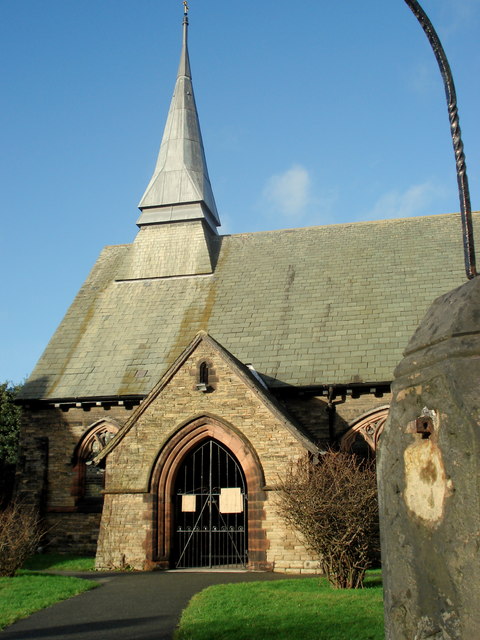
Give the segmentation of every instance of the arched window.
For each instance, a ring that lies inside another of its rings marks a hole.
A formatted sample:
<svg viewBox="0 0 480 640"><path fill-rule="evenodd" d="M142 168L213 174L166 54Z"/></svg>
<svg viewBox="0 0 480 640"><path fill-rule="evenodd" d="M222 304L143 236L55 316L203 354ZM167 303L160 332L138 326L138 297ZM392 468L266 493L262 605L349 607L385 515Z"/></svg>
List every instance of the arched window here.
<svg viewBox="0 0 480 640"><path fill-rule="evenodd" d="M208 386L209 378L209 368L207 362L203 361L200 365L199 370L199 383L202 383Z"/></svg>
<svg viewBox="0 0 480 640"><path fill-rule="evenodd" d="M376 452L379 443L379 439L383 430L388 415L389 407L385 406L370 411L351 423L350 428L342 437L340 441L340 449L343 451L349 451L361 454Z"/></svg>
<svg viewBox="0 0 480 640"><path fill-rule="evenodd" d="M211 388L209 384L210 380L210 366L206 361L202 361L198 366L198 373L197 380L196 389L204 393L211 391Z"/></svg>
<svg viewBox="0 0 480 640"><path fill-rule="evenodd" d="M101 510L103 502L104 476L105 472L104 465L95 466L93 460L99 452L103 449L119 430L117 426L103 420L91 426L82 437L75 450L72 462L74 469L74 484L72 490L76 505L80 510L95 511Z"/></svg>

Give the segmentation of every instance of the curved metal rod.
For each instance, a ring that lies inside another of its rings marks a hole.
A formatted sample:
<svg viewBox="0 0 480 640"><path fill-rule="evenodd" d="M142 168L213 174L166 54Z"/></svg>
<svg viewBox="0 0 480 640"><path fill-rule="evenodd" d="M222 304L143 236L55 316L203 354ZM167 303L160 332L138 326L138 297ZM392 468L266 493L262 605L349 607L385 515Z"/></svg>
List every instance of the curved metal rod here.
<svg viewBox="0 0 480 640"><path fill-rule="evenodd" d="M459 122L456 93L452 73L445 53L438 36L431 22L417 0L405 0L422 27L431 45L439 66L444 83L447 101L451 132L455 156L463 233L463 239L465 266L467 278L471 279L477 275L472 220L470 197L464 150Z"/></svg>

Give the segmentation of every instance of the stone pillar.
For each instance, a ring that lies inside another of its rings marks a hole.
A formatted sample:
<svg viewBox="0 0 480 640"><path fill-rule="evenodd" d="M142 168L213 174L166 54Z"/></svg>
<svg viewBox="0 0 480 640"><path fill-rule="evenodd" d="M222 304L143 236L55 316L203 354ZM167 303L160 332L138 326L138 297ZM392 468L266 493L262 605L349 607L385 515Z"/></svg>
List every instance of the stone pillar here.
<svg viewBox="0 0 480 640"><path fill-rule="evenodd" d="M385 627L387 640L468 640L480 637L480 445L480 276L435 300L409 343L403 360L396 369L391 410L379 447L378 472L383 570L385 593Z"/></svg>

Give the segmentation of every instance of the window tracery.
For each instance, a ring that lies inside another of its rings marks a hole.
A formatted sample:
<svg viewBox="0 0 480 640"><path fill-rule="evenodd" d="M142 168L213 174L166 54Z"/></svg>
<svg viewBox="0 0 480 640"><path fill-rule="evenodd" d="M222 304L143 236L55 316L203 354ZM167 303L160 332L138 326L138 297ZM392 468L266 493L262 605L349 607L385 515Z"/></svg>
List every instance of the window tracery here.
<svg viewBox="0 0 480 640"><path fill-rule="evenodd" d="M351 427L342 437L340 441L340 447L342 451L354 451L362 442L367 444L371 452L376 452L379 443L379 439L383 431L386 420L388 416L389 407L387 406L372 411L356 420Z"/></svg>
<svg viewBox="0 0 480 640"><path fill-rule="evenodd" d="M101 509L103 501L103 496L105 469L104 464L98 466L93 464L93 460L100 452L113 438L119 430L117 426L102 420L87 430L78 443L73 456L74 478L72 493L75 498L76 507L84 509L92 510Z"/></svg>

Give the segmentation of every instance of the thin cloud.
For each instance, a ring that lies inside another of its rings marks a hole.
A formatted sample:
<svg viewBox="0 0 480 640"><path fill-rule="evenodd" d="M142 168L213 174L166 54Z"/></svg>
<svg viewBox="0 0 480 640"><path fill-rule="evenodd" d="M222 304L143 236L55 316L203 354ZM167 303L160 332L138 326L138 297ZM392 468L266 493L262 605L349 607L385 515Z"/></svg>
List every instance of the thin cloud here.
<svg viewBox="0 0 480 640"><path fill-rule="evenodd" d="M271 176L268 180L262 192L262 203L267 206L268 210L276 213L288 218L293 218L297 219L302 217L311 201L311 180L309 172L302 165L294 165L283 173Z"/></svg>
<svg viewBox="0 0 480 640"><path fill-rule="evenodd" d="M413 91L418 95L429 97L436 88L440 86L441 78L435 65L434 59L427 64L426 62L416 64L416 66L412 69L408 75L407 81L410 88Z"/></svg>
<svg viewBox="0 0 480 640"><path fill-rule="evenodd" d="M453 2L450 0L443 0L443 4L442 8L443 18L442 23L438 28L446 35L450 35L457 32L468 24L474 24L474 21L479 18L480 10L480 3L476 0L464 0Z"/></svg>
<svg viewBox="0 0 480 640"><path fill-rule="evenodd" d="M445 188L430 182L414 185L402 193L397 190L393 190L386 193L379 198L370 211L366 214L365 219L370 220L411 217L419 215L429 215L434 209L433 204L437 199L445 196L446 192Z"/></svg>

